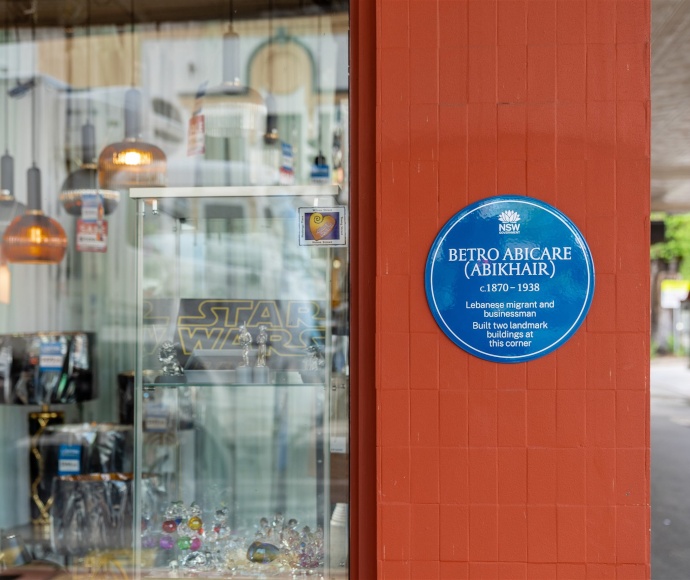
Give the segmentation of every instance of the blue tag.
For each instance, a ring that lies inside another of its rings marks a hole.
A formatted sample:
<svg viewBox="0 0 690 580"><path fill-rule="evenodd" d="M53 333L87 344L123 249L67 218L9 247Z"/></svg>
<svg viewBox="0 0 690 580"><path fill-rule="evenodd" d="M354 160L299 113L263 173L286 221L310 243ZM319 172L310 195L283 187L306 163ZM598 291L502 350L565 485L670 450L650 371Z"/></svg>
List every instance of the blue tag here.
<svg viewBox="0 0 690 580"><path fill-rule="evenodd" d="M144 407L144 430L151 432L166 432L169 428L169 414L164 405L159 403L145 402Z"/></svg>
<svg viewBox="0 0 690 580"><path fill-rule="evenodd" d="M58 452L58 476L80 474L81 470L80 466L81 462L81 447L78 445L60 445Z"/></svg>
<svg viewBox="0 0 690 580"><path fill-rule="evenodd" d="M82 198L81 219L88 222L97 222L103 220L104 214L103 196L100 194L84 194Z"/></svg>
<svg viewBox="0 0 690 580"><path fill-rule="evenodd" d="M63 360L62 346L60 342L45 342L40 344L39 357L39 371L47 371L62 370Z"/></svg>
<svg viewBox="0 0 690 580"><path fill-rule="evenodd" d="M294 158L291 144L285 142L281 142L281 152L282 156L281 163L281 169L287 171L292 172L294 168Z"/></svg>
<svg viewBox="0 0 690 580"><path fill-rule="evenodd" d="M313 164L311 171L311 179L312 183L325 184L330 183L330 177L329 166L326 164Z"/></svg>
<svg viewBox="0 0 690 580"><path fill-rule="evenodd" d="M281 142L281 164L279 170L279 177L281 185L289 185L294 183L294 157L292 147L289 143Z"/></svg>
<svg viewBox="0 0 690 580"><path fill-rule="evenodd" d="M457 345L477 357L496 362L517 363L539 358L562 346L576 331L586 316L593 297L595 277L592 256L583 236L569 219L557 209L543 202L525 196L497 196L480 201L465 208L448 221L437 236L428 255L425 277L427 300L432 313L443 332Z"/></svg>

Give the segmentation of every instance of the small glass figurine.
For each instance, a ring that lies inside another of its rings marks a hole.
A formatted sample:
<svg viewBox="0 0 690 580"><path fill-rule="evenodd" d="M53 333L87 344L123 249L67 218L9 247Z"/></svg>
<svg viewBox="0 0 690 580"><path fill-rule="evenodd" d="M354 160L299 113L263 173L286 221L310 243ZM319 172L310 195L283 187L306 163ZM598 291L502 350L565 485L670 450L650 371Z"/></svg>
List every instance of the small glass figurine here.
<svg viewBox="0 0 690 580"><path fill-rule="evenodd" d="M303 362L303 368L299 371L304 383L318 383L324 380L325 361L323 353L317 344L311 344L306 348L307 354Z"/></svg>
<svg viewBox="0 0 690 580"><path fill-rule="evenodd" d="M256 339L257 345L257 358L256 367L266 367L267 344L268 338L265 325L259 325L259 332Z"/></svg>
<svg viewBox="0 0 690 580"><path fill-rule="evenodd" d="M241 348L242 363L237 366L236 373L236 379L239 384L247 384L252 382L252 370L250 366L249 358L252 341L252 337L244 322L243 322L239 329L239 341Z"/></svg>
<svg viewBox="0 0 690 580"><path fill-rule="evenodd" d="M314 344L307 347L307 356L306 360L304 364L304 370L309 371L318 371L324 367L325 363L323 354L320 349L318 345Z"/></svg>
<svg viewBox="0 0 690 580"><path fill-rule="evenodd" d="M160 345L158 358L162 365L162 374L156 380L156 382L163 383L184 383L186 380L182 367L178 361L176 347L171 341L165 341Z"/></svg>
<svg viewBox="0 0 690 580"><path fill-rule="evenodd" d="M239 339L240 344L242 351L242 364L239 366L246 367L250 366L249 359L249 354L251 346L252 340L251 334L248 330L245 323L240 326Z"/></svg>
<svg viewBox="0 0 690 580"><path fill-rule="evenodd" d="M266 362L268 344L268 336L265 325L259 325L259 332L256 338L257 346L257 359L256 364L253 370L253 382L259 384L265 384L269 383L270 377L270 372Z"/></svg>

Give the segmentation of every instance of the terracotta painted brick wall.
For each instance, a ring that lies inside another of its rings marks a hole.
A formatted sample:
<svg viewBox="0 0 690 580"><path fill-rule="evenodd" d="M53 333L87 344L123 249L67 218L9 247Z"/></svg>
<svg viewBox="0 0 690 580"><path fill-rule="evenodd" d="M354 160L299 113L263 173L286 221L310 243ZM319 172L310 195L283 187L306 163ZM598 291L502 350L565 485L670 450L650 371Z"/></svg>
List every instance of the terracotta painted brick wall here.
<svg viewBox="0 0 690 580"><path fill-rule="evenodd" d="M648 0L377 0L377 377L378 575L385 579L644 579L649 577L649 251L649 47L650 5ZM444 223L467 204L495 194L526 194L557 206L577 224L592 248L597 276L595 297L587 320L573 338L554 353L526 364L493 364L468 355L446 339L429 312L424 291L424 268L430 244Z"/></svg>

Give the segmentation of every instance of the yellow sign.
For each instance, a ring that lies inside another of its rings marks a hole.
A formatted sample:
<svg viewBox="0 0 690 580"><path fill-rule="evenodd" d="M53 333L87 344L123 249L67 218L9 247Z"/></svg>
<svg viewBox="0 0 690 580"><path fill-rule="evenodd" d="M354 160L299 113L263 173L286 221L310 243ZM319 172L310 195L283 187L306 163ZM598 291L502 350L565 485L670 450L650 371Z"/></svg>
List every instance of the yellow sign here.
<svg viewBox="0 0 690 580"><path fill-rule="evenodd" d="M681 302L687 299L690 291L690 281L686 280L672 279L666 279L661 282L661 287L660 304L662 308L675 309L680 308Z"/></svg>

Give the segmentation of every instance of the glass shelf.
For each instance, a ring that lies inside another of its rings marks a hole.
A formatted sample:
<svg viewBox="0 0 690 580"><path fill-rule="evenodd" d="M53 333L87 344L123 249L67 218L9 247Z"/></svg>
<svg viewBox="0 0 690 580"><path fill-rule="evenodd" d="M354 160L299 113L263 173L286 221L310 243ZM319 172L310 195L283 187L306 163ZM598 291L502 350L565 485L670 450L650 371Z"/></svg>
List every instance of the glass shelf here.
<svg viewBox="0 0 690 580"><path fill-rule="evenodd" d="M302 387L317 388L323 388L326 386L322 383L233 383L203 382L175 383L158 382L154 383L143 383L144 389L150 389L158 387L165 388L199 387L206 388L236 388L245 387L249 388L253 387L262 388L272 387L277 388L298 388Z"/></svg>

